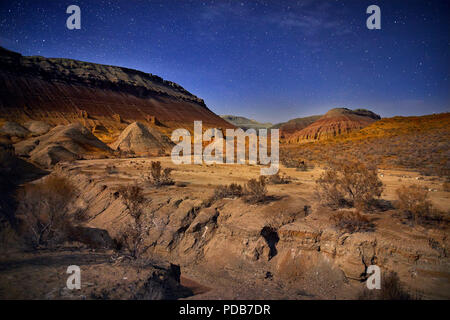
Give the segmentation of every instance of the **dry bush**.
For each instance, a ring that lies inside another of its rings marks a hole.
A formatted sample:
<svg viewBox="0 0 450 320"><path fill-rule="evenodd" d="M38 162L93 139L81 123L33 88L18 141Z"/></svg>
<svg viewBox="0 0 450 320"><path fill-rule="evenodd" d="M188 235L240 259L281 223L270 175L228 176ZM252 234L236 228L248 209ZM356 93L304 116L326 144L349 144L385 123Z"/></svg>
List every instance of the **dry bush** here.
<svg viewBox="0 0 450 320"><path fill-rule="evenodd" d="M68 179L52 175L35 184L27 184L23 189L19 191L17 198L19 203L18 212L25 226L25 239L35 248L56 244L65 240L71 227L75 222L77 216L69 214L69 206L73 201L77 193L77 189Z"/></svg>
<svg viewBox="0 0 450 320"><path fill-rule="evenodd" d="M441 222L445 222L444 215L433 207L432 203L428 200L428 190L423 188L418 185L412 185L408 186L403 186L397 189L396 192L398 199L396 204L396 208L407 216L407 218L411 220L412 224L419 224L423 225L428 224L440 224Z"/></svg>
<svg viewBox="0 0 450 320"><path fill-rule="evenodd" d="M282 155L281 160L281 162L285 167L290 168L296 168L298 172L299 171L306 171L309 169L313 169L314 167L315 166L311 164L308 166L304 160L299 160L291 158L292 157L288 154L286 155Z"/></svg>
<svg viewBox="0 0 450 320"><path fill-rule="evenodd" d="M229 185L219 186L215 188L213 198L215 200L217 200L225 198L232 198L241 197L243 193L243 189L242 186L235 183L233 183Z"/></svg>
<svg viewBox="0 0 450 320"><path fill-rule="evenodd" d="M290 177L289 177L285 175L281 176L278 171L276 174L272 175L266 177L266 182L269 184L289 184L291 181Z"/></svg>
<svg viewBox="0 0 450 320"><path fill-rule="evenodd" d="M374 204L375 198L380 197L383 189L382 183L378 177L376 168L372 168L357 160L333 161L328 170L316 181L317 187L317 193L321 202L335 208L347 205L355 207L359 209L368 209Z"/></svg>
<svg viewBox="0 0 450 320"><path fill-rule="evenodd" d="M174 170L171 168L165 168L163 169L160 162L156 160L156 162L152 161L151 164L150 174L144 178L149 184L153 186L158 187L165 185L173 185L174 183L173 179L171 177L171 172Z"/></svg>
<svg viewBox="0 0 450 320"><path fill-rule="evenodd" d="M250 203L254 203L263 202L267 197L267 192L266 181L265 177L261 176L260 175L259 179L250 179L245 186L245 190L244 193L246 196L245 200Z"/></svg>
<svg viewBox="0 0 450 320"><path fill-rule="evenodd" d="M218 200L226 198L237 198L242 196L243 194L243 190L242 186L235 183L231 183L230 185L220 185L215 188L213 195L203 204L207 207L211 206L211 204Z"/></svg>
<svg viewBox="0 0 450 320"><path fill-rule="evenodd" d="M340 211L332 215L331 219L337 229L342 232L352 233L359 232L367 232L374 231L374 226L366 216L357 211Z"/></svg>
<svg viewBox="0 0 450 320"><path fill-rule="evenodd" d="M145 226L142 218L143 214L143 208L147 201L143 194L143 189L137 185L121 186L118 191L123 203L126 207L129 215L132 217L132 221L121 230L115 241L120 249L124 249L128 251L130 256L135 259L139 258L147 249L143 245L144 237L148 232L148 228Z"/></svg>
<svg viewBox="0 0 450 320"><path fill-rule="evenodd" d="M384 273L381 278L381 289L376 289L370 290L366 288L361 292L358 298L360 300L415 300L420 297L414 297L405 290L401 284L398 276L396 272L391 272L389 273Z"/></svg>
<svg viewBox="0 0 450 320"><path fill-rule="evenodd" d="M140 220L141 216L143 212L143 205L146 200L143 194L143 189L136 184L132 185L122 186L118 189L119 195L121 198L123 203L126 207L130 215L136 220Z"/></svg>

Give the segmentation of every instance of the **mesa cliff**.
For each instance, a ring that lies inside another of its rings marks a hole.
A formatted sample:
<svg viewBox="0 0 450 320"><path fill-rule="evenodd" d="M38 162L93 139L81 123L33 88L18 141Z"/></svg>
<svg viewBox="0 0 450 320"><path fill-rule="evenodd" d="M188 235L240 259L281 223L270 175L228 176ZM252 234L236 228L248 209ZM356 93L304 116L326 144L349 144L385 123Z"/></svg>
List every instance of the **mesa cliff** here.
<svg viewBox="0 0 450 320"><path fill-rule="evenodd" d="M138 121L159 127L160 131L168 133L174 128L182 127L191 128L194 120L202 120L205 127L230 128L234 127L208 109L203 100L192 94L176 83L165 80L155 75L127 68L97 64L69 59L34 56L27 57L0 47L0 118L4 121L13 121L21 124L31 120L43 120L52 125L68 124L78 122L91 130L106 142L111 142L128 124Z"/></svg>

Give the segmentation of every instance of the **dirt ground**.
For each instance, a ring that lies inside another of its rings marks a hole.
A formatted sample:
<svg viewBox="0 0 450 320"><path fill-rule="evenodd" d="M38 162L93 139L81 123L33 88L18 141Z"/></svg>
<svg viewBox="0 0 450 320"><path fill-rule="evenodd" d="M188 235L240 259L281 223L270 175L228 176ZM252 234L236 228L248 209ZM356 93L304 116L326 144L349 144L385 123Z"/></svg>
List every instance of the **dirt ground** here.
<svg viewBox="0 0 450 320"><path fill-rule="evenodd" d="M203 208L202 203L211 196L216 186L233 183L244 184L250 179L259 177L260 167L255 165L174 165L169 157L149 158L82 160L72 163L60 163L54 168L55 173L69 176L83 193L79 200L89 213L88 226L106 229L113 237L127 218L122 203L114 195L119 185L137 183L144 187L144 194L152 201L148 208L151 225L148 242L152 245L146 257L178 264L181 268L181 284L192 292L187 299L355 299L365 284L360 279L368 264L375 263L390 271L396 271L407 288L420 293L422 298L450 299L450 263L447 253L449 242L447 229L436 229L408 225L395 216L395 209L369 214L376 226L376 231L371 233L341 234L334 229L330 221L331 211L318 206L315 196L315 181L323 171L319 168L302 172L281 166L279 174L290 177L290 184L268 184L268 194L272 200L262 204L248 204L239 199L222 199L209 208ZM443 190L443 181L438 177L424 176L412 171L380 170L379 176L384 185L382 199L391 204L396 201L395 189L402 185L418 184L429 190L430 199L437 209L450 212L450 193ZM43 263L37 264L56 276L39 285L32 275L17 276L24 262L16 265L4 261L0 266L2 282L15 279L25 283L28 291L35 287L41 287L39 294L31 294L24 297L68 298L58 292L52 295L52 285L46 287L45 282L59 281L66 276L62 267L58 268ZM148 172L152 161L160 161L163 167L173 168L172 175L176 185L155 188L142 183L142 175ZM260 234L265 225L273 227L277 234L276 256L269 256L270 245ZM21 296L12 289L8 296L13 298Z"/></svg>

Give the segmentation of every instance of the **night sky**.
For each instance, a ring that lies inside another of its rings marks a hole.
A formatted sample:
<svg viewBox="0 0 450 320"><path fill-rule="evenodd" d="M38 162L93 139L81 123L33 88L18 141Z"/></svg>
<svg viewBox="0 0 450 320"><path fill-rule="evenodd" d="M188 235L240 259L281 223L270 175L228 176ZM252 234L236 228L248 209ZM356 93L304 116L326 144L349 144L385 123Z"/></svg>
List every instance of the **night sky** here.
<svg viewBox="0 0 450 320"><path fill-rule="evenodd" d="M194 94L204 99L209 108L218 114L233 114L275 123L297 117L323 113L333 107L368 108L384 116L431 114L450 110L449 59L450 1L418 1L412 0L366 1L362 0L330 1L311 0L297 1L141 1L137 0L115 1L80 1L48 0L12 1L0 0L0 45L23 54L71 58L86 61L128 67L155 74L178 83ZM366 25L366 9L371 3L381 7L381 30L367 30ZM76 3L81 9L81 30L68 30L66 26L66 7Z"/></svg>

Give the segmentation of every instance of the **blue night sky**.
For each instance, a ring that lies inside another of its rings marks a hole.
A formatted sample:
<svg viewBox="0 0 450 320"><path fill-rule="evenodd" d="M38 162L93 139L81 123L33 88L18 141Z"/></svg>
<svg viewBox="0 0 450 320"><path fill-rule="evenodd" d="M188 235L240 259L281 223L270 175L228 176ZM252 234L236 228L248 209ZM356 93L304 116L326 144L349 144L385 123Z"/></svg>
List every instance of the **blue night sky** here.
<svg viewBox="0 0 450 320"><path fill-rule="evenodd" d="M218 114L233 114L275 123L297 117L323 113L332 107L368 108L385 117L397 115L418 115L450 111L449 76L449 41L450 1L360 0L334 1L307 0L299 1L141 1L137 0L115 1L63 1L10 1L0 0L0 45L23 54L71 58L86 61L128 67L155 74L178 83L194 94L204 99L209 108ZM66 7L76 3L81 9L81 30L67 30L66 25ZM367 30L366 25L366 7L376 3L381 9L381 30Z"/></svg>

